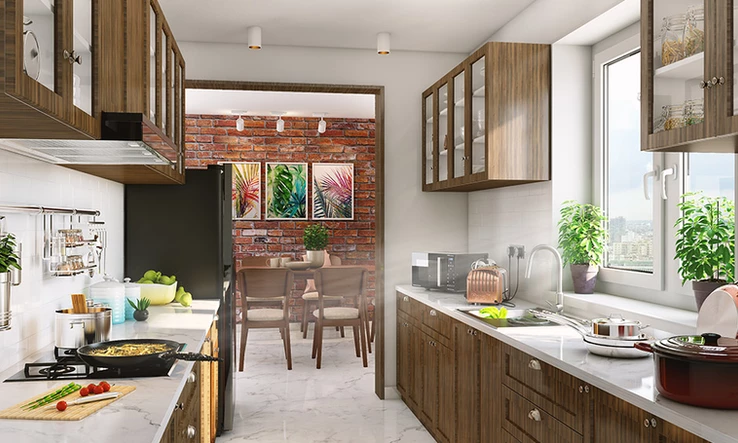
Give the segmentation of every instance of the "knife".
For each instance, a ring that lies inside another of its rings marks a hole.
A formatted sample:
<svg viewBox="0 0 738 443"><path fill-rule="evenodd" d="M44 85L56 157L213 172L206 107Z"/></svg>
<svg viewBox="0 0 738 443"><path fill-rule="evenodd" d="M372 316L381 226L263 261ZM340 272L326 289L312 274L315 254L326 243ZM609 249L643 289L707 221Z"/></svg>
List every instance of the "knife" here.
<svg viewBox="0 0 738 443"><path fill-rule="evenodd" d="M116 398L120 396L120 392L109 392L105 393L92 395L75 400L67 402L67 406L70 406L87 403L99 401L112 399ZM56 408L56 402L55 404L48 406L47 409L51 409Z"/></svg>

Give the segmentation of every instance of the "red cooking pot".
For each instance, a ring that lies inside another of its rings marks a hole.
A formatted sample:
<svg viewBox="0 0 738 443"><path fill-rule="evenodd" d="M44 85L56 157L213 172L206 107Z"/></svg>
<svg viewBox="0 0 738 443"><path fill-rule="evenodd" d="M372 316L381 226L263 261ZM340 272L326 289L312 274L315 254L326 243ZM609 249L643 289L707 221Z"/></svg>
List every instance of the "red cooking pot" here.
<svg viewBox="0 0 738 443"><path fill-rule="evenodd" d="M706 333L699 336L679 336L657 341L651 344L640 342L635 344L635 348L654 354L655 370L655 381L658 392L665 397L678 402L702 407L724 409L738 409L738 340L721 336L717 334Z"/></svg>

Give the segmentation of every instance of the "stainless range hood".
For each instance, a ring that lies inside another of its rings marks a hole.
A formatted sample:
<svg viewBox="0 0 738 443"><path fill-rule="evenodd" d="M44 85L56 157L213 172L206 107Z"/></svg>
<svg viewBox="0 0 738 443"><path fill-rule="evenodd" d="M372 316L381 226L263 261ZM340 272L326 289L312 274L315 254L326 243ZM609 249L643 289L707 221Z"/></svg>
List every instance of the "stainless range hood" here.
<svg viewBox="0 0 738 443"><path fill-rule="evenodd" d="M102 113L102 140L66 140L44 139L0 139L0 147L6 150L47 162L62 165L137 165L170 166L174 168L179 159L176 147L147 119L140 114L132 113Z"/></svg>

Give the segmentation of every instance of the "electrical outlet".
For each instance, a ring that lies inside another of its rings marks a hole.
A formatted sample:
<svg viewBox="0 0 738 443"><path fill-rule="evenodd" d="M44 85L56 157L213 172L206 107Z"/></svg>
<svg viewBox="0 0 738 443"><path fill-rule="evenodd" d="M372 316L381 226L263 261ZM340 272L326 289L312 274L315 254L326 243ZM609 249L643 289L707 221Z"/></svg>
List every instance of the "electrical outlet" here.
<svg viewBox="0 0 738 443"><path fill-rule="evenodd" d="M520 259L524 259L525 257L525 246L523 245L509 245L508 248L508 257L513 258L511 257L516 257Z"/></svg>

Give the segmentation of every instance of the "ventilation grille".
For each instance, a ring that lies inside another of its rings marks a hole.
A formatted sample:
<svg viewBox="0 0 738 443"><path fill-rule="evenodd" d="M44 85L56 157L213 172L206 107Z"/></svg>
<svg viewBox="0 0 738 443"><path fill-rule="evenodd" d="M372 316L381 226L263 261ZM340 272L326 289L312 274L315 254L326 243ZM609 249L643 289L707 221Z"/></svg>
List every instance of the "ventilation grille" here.
<svg viewBox="0 0 738 443"><path fill-rule="evenodd" d="M66 164L91 165L172 165L177 164L162 156L144 142L120 141L85 140L12 139L0 139L0 148L47 162L62 165Z"/></svg>

